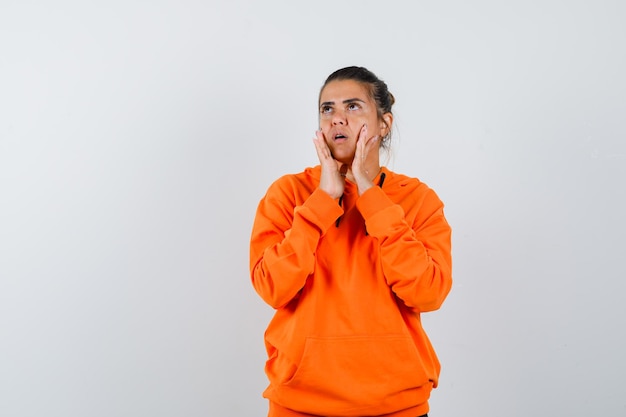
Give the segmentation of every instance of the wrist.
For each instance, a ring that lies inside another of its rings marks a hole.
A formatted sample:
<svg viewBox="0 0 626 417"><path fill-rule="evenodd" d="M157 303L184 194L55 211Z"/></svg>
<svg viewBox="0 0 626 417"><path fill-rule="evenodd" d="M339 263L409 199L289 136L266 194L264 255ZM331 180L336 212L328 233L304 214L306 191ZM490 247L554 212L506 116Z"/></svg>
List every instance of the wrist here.
<svg viewBox="0 0 626 417"><path fill-rule="evenodd" d="M363 195L364 193L374 186L374 184L370 181L366 181L368 182L361 183L357 183L357 187L359 196Z"/></svg>

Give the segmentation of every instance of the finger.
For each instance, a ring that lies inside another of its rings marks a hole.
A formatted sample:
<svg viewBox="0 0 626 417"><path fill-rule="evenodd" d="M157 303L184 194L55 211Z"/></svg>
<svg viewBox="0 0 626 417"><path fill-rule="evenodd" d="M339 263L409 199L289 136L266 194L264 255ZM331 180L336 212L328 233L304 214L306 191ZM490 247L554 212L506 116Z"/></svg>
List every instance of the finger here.
<svg viewBox="0 0 626 417"><path fill-rule="evenodd" d="M359 145L359 155L362 160L365 160L369 154L371 152L379 148L379 142L380 136L376 135L372 137L362 141Z"/></svg>
<svg viewBox="0 0 626 417"><path fill-rule="evenodd" d="M367 135L368 131L367 124L364 124L360 130L358 139L359 143L361 141L366 142L367 140Z"/></svg>
<svg viewBox="0 0 626 417"><path fill-rule="evenodd" d="M322 131L316 131L316 136L313 140L315 144L317 153L321 164L327 164L334 163L335 161L331 151L326 141Z"/></svg>
<svg viewBox="0 0 626 417"><path fill-rule="evenodd" d="M359 146L359 145L364 142L366 141L366 125L363 125L359 130L356 142L357 150Z"/></svg>
<svg viewBox="0 0 626 417"><path fill-rule="evenodd" d="M320 160L321 161L327 157L327 146L324 140L323 134L319 131L314 132L316 136L313 140L316 150L317 153Z"/></svg>
<svg viewBox="0 0 626 417"><path fill-rule="evenodd" d="M324 152L324 150L320 145L317 139L313 139L315 146L315 148L319 161L323 164L327 157L326 156Z"/></svg>
<svg viewBox="0 0 626 417"><path fill-rule="evenodd" d="M380 137L377 135L375 135L367 141L366 148L368 152L371 150L376 148L378 144Z"/></svg>

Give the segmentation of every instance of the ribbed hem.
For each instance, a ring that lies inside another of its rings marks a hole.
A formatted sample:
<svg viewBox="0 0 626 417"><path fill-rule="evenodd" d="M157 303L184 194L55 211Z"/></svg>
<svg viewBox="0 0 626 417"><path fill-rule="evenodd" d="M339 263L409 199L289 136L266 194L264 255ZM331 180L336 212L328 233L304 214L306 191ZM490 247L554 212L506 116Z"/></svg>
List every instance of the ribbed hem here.
<svg viewBox="0 0 626 417"><path fill-rule="evenodd" d="M324 416L305 413L298 412L281 406L275 402L269 401L269 410L268 417L349 417L347 416ZM428 403L424 403L424 404L395 412L393 413L380 415L374 417L417 417L429 413L429 407Z"/></svg>

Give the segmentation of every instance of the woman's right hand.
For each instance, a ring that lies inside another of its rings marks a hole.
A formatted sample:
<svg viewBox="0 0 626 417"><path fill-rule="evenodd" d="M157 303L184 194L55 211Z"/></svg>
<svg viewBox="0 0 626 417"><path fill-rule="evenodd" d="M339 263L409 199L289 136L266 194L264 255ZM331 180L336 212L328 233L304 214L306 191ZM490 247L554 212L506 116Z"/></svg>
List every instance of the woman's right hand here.
<svg viewBox="0 0 626 417"><path fill-rule="evenodd" d="M348 167L344 165L341 167L342 173L339 168L339 163L333 157L322 132L318 130L316 133L316 137L313 139L321 166L321 175L319 188L335 199L340 198L344 191L345 183L345 174Z"/></svg>

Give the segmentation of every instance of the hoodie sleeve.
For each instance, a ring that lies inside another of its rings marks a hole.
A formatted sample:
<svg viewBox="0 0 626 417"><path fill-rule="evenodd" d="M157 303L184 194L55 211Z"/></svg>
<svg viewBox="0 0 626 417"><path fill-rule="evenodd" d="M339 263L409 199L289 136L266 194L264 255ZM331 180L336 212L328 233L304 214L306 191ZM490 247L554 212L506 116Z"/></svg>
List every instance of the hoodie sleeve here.
<svg viewBox="0 0 626 417"><path fill-rule="evenodd" d="M308 276L314 272L315 254L319 240L338 217L343 214L342 208L326 193L317 189L299 206L294 205L292 196L290 196L275 183L258 205L252 232L250 248L250 265L252 284L263 300L276 309L282 307L292 300L304 286Z"/></svg>
<svg viewBox="0 0 626 417"><path fill-rule="evenodd" d="M412 224L408 224L403 207L393 202L380 187L372 187L359 198L357 205L365 220L368 233L379 240L380 257L386 282L397 296L409 307L419 311L431 311L439 308L449 292L452 284L451 267L451 229L444 216L442 203L431 188L413 198L414 205L406 210L416 210Z"/></svg>

